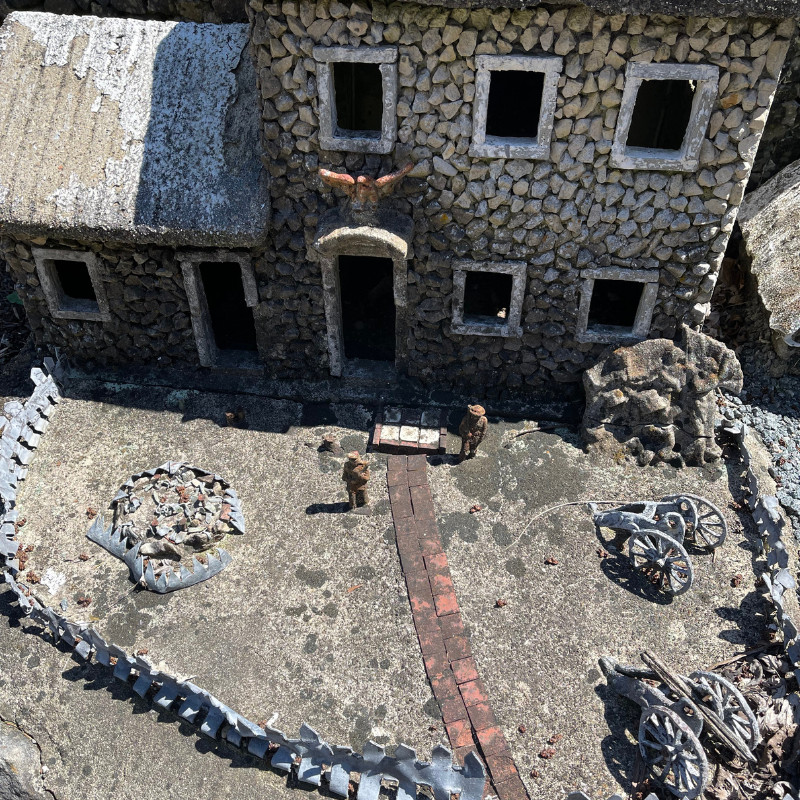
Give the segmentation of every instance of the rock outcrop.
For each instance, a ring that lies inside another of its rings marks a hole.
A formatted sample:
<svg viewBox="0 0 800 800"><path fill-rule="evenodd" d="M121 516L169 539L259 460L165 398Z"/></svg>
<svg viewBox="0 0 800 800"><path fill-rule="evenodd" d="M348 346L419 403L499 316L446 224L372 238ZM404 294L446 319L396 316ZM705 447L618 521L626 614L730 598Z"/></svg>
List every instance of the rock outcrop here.
<svg viewBox="0 0 800 800"><path fill-rule="evenodd" d="M741 392L743 378L741 368L735 354L723 344L708 336L683 326L676 340L655 339L616 349L584 374L586 405L583 421L583 435L589 449L617 459L633 457L640 466L664 461L676 465L701 465L718 459L722 451L714 440L715 390L721 388L734 393Z"/></svg>

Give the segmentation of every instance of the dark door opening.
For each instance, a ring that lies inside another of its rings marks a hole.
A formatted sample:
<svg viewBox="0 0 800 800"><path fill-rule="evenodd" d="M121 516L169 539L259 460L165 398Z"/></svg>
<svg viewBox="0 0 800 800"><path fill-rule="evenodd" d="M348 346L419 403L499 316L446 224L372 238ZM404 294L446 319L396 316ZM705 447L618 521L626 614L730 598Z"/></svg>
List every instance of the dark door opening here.
<svg viewBox="0 0 800 800"><path fill-rule="evenodd" d="M363 359L385 361L395 361L395 312L393 288L393 263L391 259L366 256L342 256L338 258L340 283L343 334L345 357L349 359Z"/></svg>
<svg viewBox="0 0 800 800"><path fill-rule="evenodd" d="M236 262L201 262L198 267L206 299L216 346L220 350L257 351L255 326L252 310L246 304L240 264Z"/></svg>

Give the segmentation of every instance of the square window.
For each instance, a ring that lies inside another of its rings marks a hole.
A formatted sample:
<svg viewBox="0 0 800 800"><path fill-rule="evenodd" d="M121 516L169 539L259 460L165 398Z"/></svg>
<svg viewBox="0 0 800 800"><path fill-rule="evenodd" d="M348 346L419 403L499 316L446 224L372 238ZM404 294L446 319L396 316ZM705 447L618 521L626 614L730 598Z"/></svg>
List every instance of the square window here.
<svg viewBox="0 0 800 800"><path fill-rule="evenodd" d="M644 283L622 280L596 279L594 283L589 310L588 323L588 330L612 327L619 328L621 332L633 333L634 326L644 287Z"/></svg>
<svg viewBox="0 0 800 800"><path fill-rule="evenodd" d="M646 337L649 331L658 290L658 274L651 271L607 268L584 271L584 280L582 285L576 337L581 342L613 343L623 341L637 341Z"/></svg>
<svg viewBox="0 0 800 800"><path fill-rule="evenodd" d="M637 94L627 139L627 146L680 151L689 124L696 86L693 81L679 80L645 80L641 85Z"/></svg>
<svg viewBox="0 0 800 800"><path fill-rule="evenodd" d="M333 66L336 121L336 135L347 136L367 135L380 137L383 109L382 94L382 80L378 64L336 63Z"/></svg>
<svg viewBox="0 0 800 800"><path fill-rule="evenodd" d="M549 158L556 102L557 87L564 60L558 57L539 57L515 55L498 56L492 55L478 55L476 59L477 70L473 122L473 132L470 154L476 156L507 158Z"/></svg>
<svg viewBox="0 0 800 800"><path fill-rule="evenodd" d="M72 319L92 321L109 321L110 317L97 257L92 253L58 249L32 248L38 276L52 317L58 319Z"/></svg>
<svg viewBox="0 0 800 800"><path fill-rule="evenodd" d="M455 265L453 280L454 289L451 331L458 334L511 337L523 335L520 323L526 276L526 264L517 262L459 262Z"/></svg>
<svg viewBox="0 0 800 800"><path fill-rule="evenodd" d="M544 82L544 73L521 71L498 71L491 73L489 91L486 127L486 136L525 139L536 139L538 134L539 120ZM520 98L525 98L524 102L520 103Z"/></svg>
<svg viewBox="0 0 800 800"><path fill-rule="evenodd" d="M78 305L85 303L93 310L98 310L97 299L87 264L81 261L53 259L51 263L56 274L64 303Z"/></svg>
<svg viewBox="0 0 800 800"><path fill-rule="evenodd" d="M508 324L508 313L511 303L511 298L513 279L512 274L504 273L468 271L465 276L464 305L463 318L465 322L504 325Z"/></svg>
<svg viewBox="0 0 800 800"><path fill-rule="evenodd" d="M317 62L317 74L321 149L385 154L391 152L395 143L397 128L396 114L397 86L397 47L350 48L346 47L315 47L312 54Z"/></svg>
<svg viewBox="0 0 800 800"><path fill-rule="evenodd" d="M700 150L717 96L719 70L714 65L628 63L625 84L611 156L611 166L627 169L661 169L673 171L692 171L698 168Z"/></svg>

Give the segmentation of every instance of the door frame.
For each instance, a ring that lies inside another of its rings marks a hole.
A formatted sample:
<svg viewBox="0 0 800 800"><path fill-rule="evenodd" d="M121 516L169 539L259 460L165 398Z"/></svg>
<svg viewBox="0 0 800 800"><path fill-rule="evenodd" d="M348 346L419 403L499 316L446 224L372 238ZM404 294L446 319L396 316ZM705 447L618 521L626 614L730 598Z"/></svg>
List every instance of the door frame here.
<svg viewBox="0 0 800 800"><path fill-rule="evenodd" d="M393 232L383 229L362 227L358 228L340 228L316 240L315 245L320 253L323 295L327 330L327 344L330 374L340 378L347 360L344 354L341 295L338 261L340 255L373 257L390 259L393 264L393 293L395 309L395 368L399 371L405 371L407 359L406 347L407 305L407 278L408 246L406 241Z"/></svg>
<svg viewBox="0 0 800 800"><path fill-rule="evenodd" d="M257 288L251 259L249 255L230 251L217 251L210 252L197 251L177 253L177 257L182 269L184 284L190 311L192 326L201 366L210 367L217 367L227 358L229 353L239 351L222 351L217 348L207 301L199 269L200 263L239 263L246 305L254 310L254 324L256 325L257 345L259 341L256 309L259 304ZM260 351L259 346L259 357L263 357Z"/></svg>

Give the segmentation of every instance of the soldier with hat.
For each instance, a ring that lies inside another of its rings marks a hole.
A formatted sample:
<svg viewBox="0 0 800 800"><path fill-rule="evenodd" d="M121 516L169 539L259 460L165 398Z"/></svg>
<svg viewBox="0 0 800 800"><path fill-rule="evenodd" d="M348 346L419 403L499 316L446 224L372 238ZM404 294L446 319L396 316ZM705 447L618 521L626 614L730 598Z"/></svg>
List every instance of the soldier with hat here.
<svg viewBox="0 0 800 800"><path fill-rule="evenodd" d="M474 457L478 448L484 437L488 427L488 421L485 415L485 409L480 405L468 405L467 412L462 419L459 426L459 434L462 440L462 445L458 461Z"/></svg>
<svg viewBox="0 0 800 800"><path fill-rule="evenodd" d="M358 452L354 451L348 454L348 459L345 463L341 479L346 483L350 508L354 509L369 505L369 500L366 486L370 478L369 463L366 458L362 458Z"/></svg>

